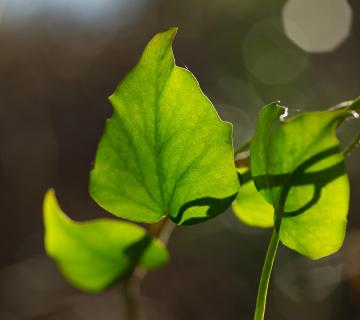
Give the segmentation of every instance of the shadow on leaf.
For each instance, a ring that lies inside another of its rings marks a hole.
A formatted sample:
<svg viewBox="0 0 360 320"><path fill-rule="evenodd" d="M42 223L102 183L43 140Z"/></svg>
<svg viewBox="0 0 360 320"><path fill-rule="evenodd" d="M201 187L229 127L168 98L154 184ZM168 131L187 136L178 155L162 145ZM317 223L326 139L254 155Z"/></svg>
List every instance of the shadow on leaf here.
<svg viewBox="0 0 360 320"><path fill-rule="evenodd" d="M280 227L281 217L293 217L305 212L317 203L321 197L322 189L328 184L339 177L346 174L345 164L343 160L327 168L311 172L305 172L308 168L329 157L341 152L338 146L335 146L322 151L305 161L300 165L291 173L275 175L264 175L253 177L254 182L258 190L268 189L274 187L282 187L276 211L281 215L277 215L275 225L277 229ZM314 190L311 199L309 200L298 209L284 212L285 203L291 188L297 186L305 186L308 185L314 185Z"/></svg>
<svg viewBox="0 0 360 320"><path fill-rule="evenodd" d="M177 224L181 223L183 225L189 225L199 223L207 220L210 218L214 217L223 212L228 208L236 197L237 193L236 193L228 197L219 199L211 197L205 197L194 200L187 203L182 206L179 211L178 215L174 218L171 219ZM195 207L204 207L208 207L206 212L206 216L202 217L190 218L182 222L185 212L189 209Z"/></svg>

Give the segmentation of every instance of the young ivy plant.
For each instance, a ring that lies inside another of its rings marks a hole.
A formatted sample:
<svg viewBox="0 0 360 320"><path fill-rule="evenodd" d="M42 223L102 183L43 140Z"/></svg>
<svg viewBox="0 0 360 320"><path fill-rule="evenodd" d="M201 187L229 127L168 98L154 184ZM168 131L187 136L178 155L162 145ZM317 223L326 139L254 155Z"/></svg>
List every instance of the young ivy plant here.
<svg viewBox="0 0 360 320"><path fill-rule="evenodd" d="M124 281L124 293L129 319L138 319L139 313L136 298L141 280L148 271L157 269L169 260L166 243L174 225L185 225L203 222L223 212L233 203L233 209L240 220L252 226L274 227L261 278L255 314L255 320L263 319L270 273L279 241L302 254L314 259L328 255L338 250L344 238L349 198L349 186L344 164L344 156L359 142L359 137L342 153L335 134L336 128L360 107L360 99L331 111L304 113L292 118L285 117L285 109L276 102L264 107L260 114L255 134L251 142L239 151L250 149L251 159L235 159L232 141L232 125L221 120L212 104L202 92L196 79L188 70L175 65L171 44L178 29L172 28L155 36L146 47L138 63L124 78L109 99L114 109L112 117L108 121L98 146L94 168L90 174L90 195L103 208L119 218L150 225L146 229L134 223L121 220L101 219L85 222L75 222L65 215L59 207L53 190L48 190L44 200L45 246L48 255L53 258L68 281L81 290L91 292L103 291L120 281Z"/></svg>

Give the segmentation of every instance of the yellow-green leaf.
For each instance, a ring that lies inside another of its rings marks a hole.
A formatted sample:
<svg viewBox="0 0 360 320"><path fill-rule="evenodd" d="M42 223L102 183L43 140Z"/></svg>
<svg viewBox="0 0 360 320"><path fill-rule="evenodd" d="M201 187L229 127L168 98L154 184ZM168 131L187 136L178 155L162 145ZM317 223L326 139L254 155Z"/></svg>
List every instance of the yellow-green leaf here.
<svg viewBox="0 0 360 320"><path fill-rule="evenodd" d="M251 169L256 187L274 208L276 217L276 226L279 230L280 240L287 246L313 259L319 258L335 252L341 247L345 234L349 200L349 185L344 163L344 159L336 134L336 130L339 125L351 112L348 108L329 111L303 113L293 117L285 118L286 110L276 103L263 107L259 115L256 131L250 147L251 155Z"/></svg>
<svg viewBox="0 0 360 320"><path fill-rule="evenodd" d="M168 259L168 254L166 249L159 240L151 239L143 228L131 223L107 219L100 219L84 222L75 222L65 215L59 206L53 191L49 190L45 196L44 203L45 247L47 254L55 260L65 277L76 287L82 290L92 292L102 291L110 285L128 275L137 265L149 270L153 270L163 265Z"/></svg>
<svg viewBox="0 0 360 320"><path fill-rule="evenodd" d="M203 94L195 77L186 69L175 65L171 44L176 32L175 27L155 36L146 47L138 63L122 80L110 98L115 111L107 124L97 150L95 165L90 178L90 194L104 208L116 216L139 222L153 223L168 215L176 224L190 224L204 221L226 210L236 196L239 186L233 159L232 134L232 125L222 121L208 98Z"/></svg>
<svg viewBox="0 0 360 320"><path fill-rule="evenodd" d="M248 167L239 169L239 173L241 176L240 180L241 186L238 194L232 205L233 211L240 221L251 226L264 228L268 227L272 227L274 224L274 211L272 206L264 200L260 193L257 190L252 179L251 173Z"/></svg>

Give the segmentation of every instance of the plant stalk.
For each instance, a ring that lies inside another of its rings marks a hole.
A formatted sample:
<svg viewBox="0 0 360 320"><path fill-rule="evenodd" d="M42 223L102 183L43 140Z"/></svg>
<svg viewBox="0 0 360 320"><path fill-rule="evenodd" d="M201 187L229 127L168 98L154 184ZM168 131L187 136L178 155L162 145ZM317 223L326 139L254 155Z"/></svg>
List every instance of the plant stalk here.
<svg viewBox="0 0 360 320"><path fill-rule="evenodd" d="M256 307L255 311L254 320L263 320L265 312L267 295L270 277L274 261L277 249L279 242L279 236L278 231L274 228L268 248L263 267L257 296Z"/></svg>
<svg viewBox="0 0 360 320"><path fill-rule="evenodd" d="M141 289L141 284L143 280L147 274L146 270L138 266L139 267L135 267L133 271L124 283L123 288L123 294L126 307L127 319L130 320L140 320L142 317L142 311L140 307ZM159 239L162 243L166 246L173 231L176 225L167 217L160 221L149 226L149 233L151 237Z"/></svg>
<svg viewBox="0 0 360 320"><path fill-rule="evenodd" d="M360 132L347 147L343 150L343 154L345 157L349 155L350 155L351 152L359 145L360 145Z"/></svg>
<svg viewBox="0 0 360 320"><path fill-rule="evenodd" d="M146 274L146 272L143 268L136 267L128 279L124 281L123 290L123 295L125 303L126 308L127 320L136 320L141 319L141 311L139 307L140 293L140 286L142 281Z"/></svg>

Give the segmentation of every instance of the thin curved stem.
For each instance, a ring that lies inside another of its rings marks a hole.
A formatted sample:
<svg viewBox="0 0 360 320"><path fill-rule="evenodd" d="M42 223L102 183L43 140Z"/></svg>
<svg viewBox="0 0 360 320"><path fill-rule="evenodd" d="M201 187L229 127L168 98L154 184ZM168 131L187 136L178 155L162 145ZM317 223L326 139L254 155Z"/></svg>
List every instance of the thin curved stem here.
<svg viewBox="0 0 360 320"><path fill-rule="evenodd" d="M138 320L142 318L142 312L140 306L141 290L141 284L143 280L147 274L146 270L138 266L139 267L135 267L133 271L124 283L123 288L123 294L125 302L127 315L127 320ZM154 238L158 238L166 246L171 235L176 225L167 217L160 221L149 226L149 234Z"/></svg>
<svg viewBox="0 0 360 320"><path fill-rule="evenodd" d="M350 154L360 143L360 132L347 147L343 150L343 154L345 157L349 155L350 155Z"/></svg>
<svg viewBox="0 0 360 320"><path fill-rule="evenodd" d="M267 294L269 283L271 273L276 253L279 242L279 235L275 227L274 228L268 248L261 276L258 292L255 311L254 320L263 320L264 318L265 310L266 306Z"/></svg>
<svg viewBox="0 0 360 320"><path fill-rule="evenodd" d="M245 151L249 150L251 141L251 139L250 139L246 141L243 145L239 146L237 150L234 152L235 156L238 154L239 154Z"/></svg>

